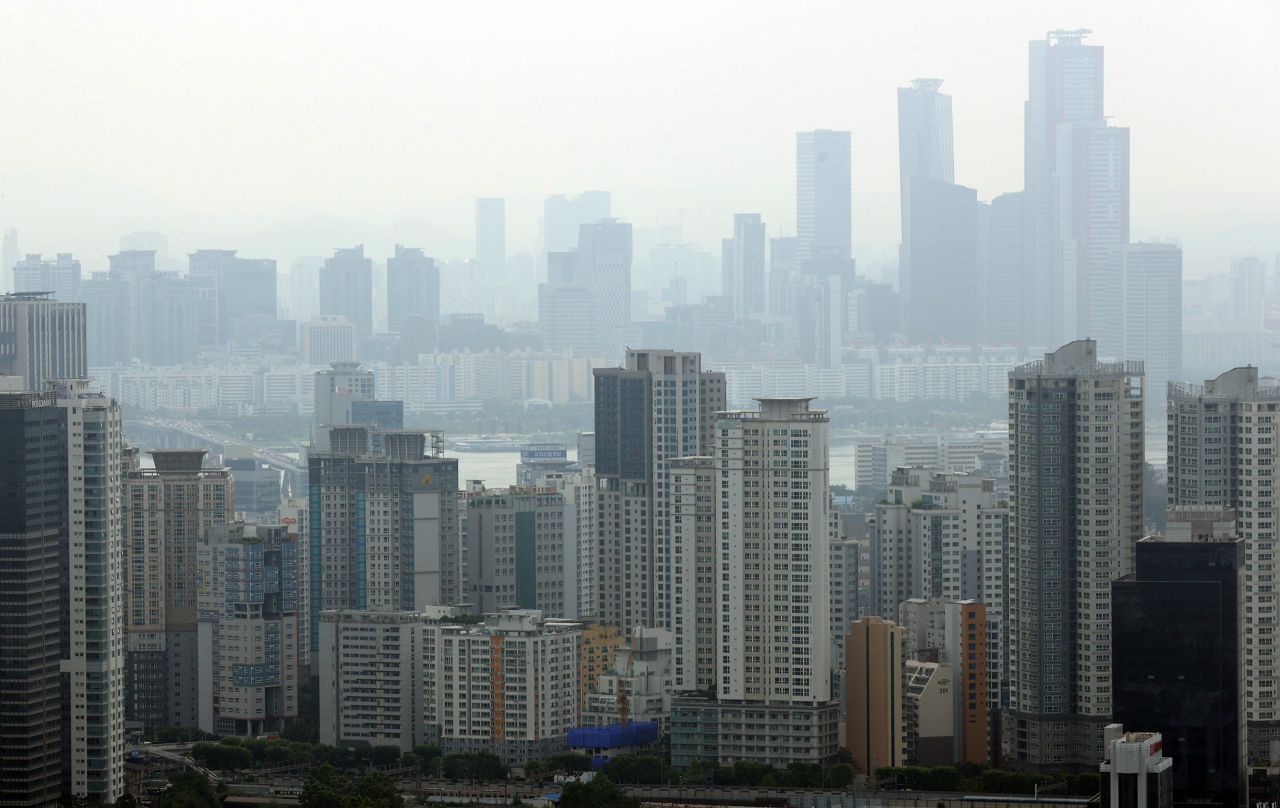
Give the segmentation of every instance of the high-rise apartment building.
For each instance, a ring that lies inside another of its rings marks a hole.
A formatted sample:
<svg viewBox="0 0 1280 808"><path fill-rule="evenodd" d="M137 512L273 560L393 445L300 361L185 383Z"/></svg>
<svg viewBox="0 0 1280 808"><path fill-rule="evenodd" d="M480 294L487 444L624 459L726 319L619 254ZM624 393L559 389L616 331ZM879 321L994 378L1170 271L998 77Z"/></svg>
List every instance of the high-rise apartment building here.
<svg viewBox="0 0 1280 808"><path fill-rule="evenodd" d="M768 313L774 317L788 316L793 317L797 315L797 274L799 267L797 238L793 237L770 238L768 306Z"/></svg>
<svg viewBox="0 0 1280 808"><path fill-rule="evenodd" d="M595 369L595 462L599 488L597 496L597 552L598 617L626 629L636 625L671 628L672 566L670 515L666 504L670 491L669 461L681 457L708 455L714 414L725 409L723 373L702 371L700 354L659 351L627 351L626 367Z"/></svg>
<svg viewBox="0 0 1280 808"><path fill-rule="evenodd" d="M1119 317L1122 324L1120 356L1144 362L1148 388L1156 395L1164 395L1169 381L1180 381L1182 376L1182 249L1174 244L1138 243L1124 245L1113 252L1112 260L1116 265L1112 270L1119 278L1121 297Z"/></svg>
<svg viewBox="0 0 1280 808"><path fill-rule="evenodd" d="M1266 309L1265 302L1267 290L1267 269L1265 261L1257 257L1247 257L1231 260L1231 312L1235 327L1242 331L1259 332L1264 330Z"/></svg>
<svg viewBox="0 0 1280 808"><path fill-rule="evenodd" d="M1000 344L1017 344L1024 341L1027 325L1023 299L1024 267L1023 219L1025 214L1022 192L1001 194L991 201L986 238L986 247L981 286L981 300L985 302L983 333L988 339Z"/></svg>
<svg viewBox="0 0 1280 808"><path fill-rule="evenodd" d="M566 576L574 575L576 580L572 582L566 577L565 588L568 593L571 584L576 597L565 601L565 618L579 619L586 615L594 615L598 605L596 574L597 551L596 532L596 480L593 467L589 467L584 471L560 471L545 473L535 480L537 487L553 489L563 497L563 523L565 566Z"/></svg>
<svg viewBox="0 0 1280 808"><path fill-rule="evenodd" d="M301 322L298 326L298 339L300 358L303 364L322 365L336 362L355 363L357 354L357 341L356 324L341 316L318 316L307 322Z"/></svg>
<svg viewBox="0 0 1280 808"><path fill-rule="evenodd" d="M126 717L149 735L166 726L193 727L199 725L198 594L208 581L202 580L198 558L204 529L227 523L234 515L234 481L226 468L203 466L207 449L150 449L155 467L125 472L124 518L126 525L125 561L127 585L124 593L128 627Z"/></svg>
<svg viewBox="0 0 1280 808"><path fill-rule="evenodd" d="M66 444L60 456L67 479L59 497L65 527L60 549L61 611L61 718L63 791L104 803L114 802L124 793L126 628L124 606L124 526L122 497L123 443L121 412L118 402L93 391L89 378L54 381L61 433Z"/></svg>
<svg viewBox="0 0 1280 808"><path fill-rule="evenodd" d="M124 250L107 258L111 264L107 280L120 282L126 307L122 310L108 311L99 306L90 306L89 317L105 316L108 322L107 329L122 329L128 336L128 350L126 359L138 359L157 366L181 364L195 359L198 355L199 315L199 296L196 288L185 279L179 278L176 272L157 271L156 250ZM110 298L109 289L89 289L97 297L101 294ZM94 322L89 322L90 331L95 331Z"/></svg>
<svg viewBox="0 0 1280 808"><path fill-rule="evenodd" d="M505 198L478 198L476 202L476 223L475 228L476 258L486 278L492 282L504 280L506 272L506 253Z"/></svg>
<svg viewBox="0 0 1280 808"><path fill-rule="evenodd" d="M319 273L319 314L324 315L339 315L356 324L358 338L365 339L373 333L373 274L372 259L364 257L363 244L355 247L335 250L334 256L326 259Z"/></svg>
<svg viewBox="0 0 1280 808"><path fill-rule="evenodd" d="M1254 608L1249 600L1254 578L1232 508L1198 509L1178 508L1168 510L1167 535L1146 537L1135 545L1135 572L1112 582L1112 640L1114 663L1111 698L1116 723L1145 726L1164 735L1168 754L1175 760L1172 786L1176 802L1206 802L1235 807L1249 804L1245 797L1248 755L1245 734L1246 681L1242 660L1265 649L1249 643L1263 638L1247 633L1261 627L1242 620L1241 607Z"/></svg>
<svg viewBox="0 0 1280 808"><path fill-rule="evenodd" d="M318 427L352 423L351 409L354 402L374 400L375 376L372 371L360 369L360 363L353 361L333 361L329 370L319 371L315 374L315 391L314 396L315 422Z"/></svg>
<svg viewBox="0 0 1280 808"><path fill-rule="evenodd" d="M762 315L766 313L766 271L765 264L766 230L759 214L734 214L734 238L724 240L722 255L722 295L731 298L735 319L741 320L753 315Z"/></svg>
<svg viewBox="0 0 1280 808"><path fill-rule="evenodd" d="M483 614L511 608L537 609L550 618L564 618L576 611L577 583L574 548L567 544L563 494L545 489L512 487L468 491L464 538L468 562L465 599Z"/></svg>
<svg viewBox="0 0 1280 808"><path fill-rule="evenodd" d="M31 292L52 292L53 299L68 302L79 300L81 276L81 264L70 254L57 254L55 260L46 260L39 254L27 254L24 259L13 266L14 280L13 289L14 293Z"/></svg>
<svg viewBox="0 0 1280 808"><path fill-rule="evenodd" d="M1270 560L1274 554L1277 534L1273 526L1277 450L1274 443L1280 397L1280 388L1259 385L1258 372L1253 366L1232 369L1201 385L1169 383L1167 405L1168 447L1168 502L1169 508L1236 509L1236 530L1245 540L1246 563ZM1272 698L1278 669L1270 655L1245 653L1243 659L1245 685L1243 714L1246 724L1247 755L1252 758L1269 754L1268 743L1280 733L1280 715ZM1260 641L1275 633L1276 590L1273 583L1246 569L1244 588L1244 639Z"/></svg>
<svg viewBox="0 0 1280 808"><path fill-rule="evenodd" d="M20 376L27 390L43 391L50 380L82 377L87 373L86 309L83 303L61 302L36 293L14 293L0 297L0 375Z"/></svg>
<svg viewBox="0 0 1280 808"><path fill-rule="evenodd" d="M866 541L852 538L836 538L830 541L829 578L831 662L832 668L836 670L844 661L844 639L852 622L862 616L860 608L860 559L866 545Z"/></svg>
<svg viewBox="0 0 1280 808"><path fill-rule="evenodd" d="M87 356L88 367L108 367L129 362L132 357L130 329L128 318L129 296L129 286L124 280L110 277L109 273L95 273L81 283L79 300L85 305Z"/></svg>
<svg viewBox="0 0 1280 808"><path fill-rule="evenodd" d="M300 623L308 618L299 612L299 589L306 584L297 537L281 525L255 525L236 522L204 528L198 566L203 585L198 598L200 729L221 735L254 736L279 731L287 720L299 714Z"/></svg>
<svg viewBox="0 0 1280 808"><path fill-rule="evenodd" d="M580 273L576 251L546 253L545 257L548 281L539 285L538 310L538 326L544 337L544 346L547 350L559 352L571 351L581 355L590 355L596 351L596 319L594 290L589 280Z"/></svg>
<svg viewBox="0 0 1280 808"><path fill-rule="evenodd" d="M797 252L799 260L822 258L850 259L852 250L851 186L851 148L850 133L845 131L816 130L797 133L797 157L796 166L797 188Z"/></svg>
<svg viewBox="0 0 1280 808"><path fill-rule="evenodd" d="M406 323L406 318L412 316L427 317L439 325L440 321L440 275L434 259L425 256L422 248L407 248L397 244L395 248L395 255L387 260L387 306L388 330L400 334Z"/></svg>
<svg viewBox="0 0 1280 808"><path fill-rule="evenodd" d="M1093 769L1103 758L1102 728L1111 720L1111 703L1096 700L1101 688L1109 688L1113 668L1110 647L1110 580L1131 570L1133 544L1142 536L1145 463L1143 435L1143 367L1141 362L1099 363L1094 340L1079 340L1009 374L1011 575L1010 594L1010 725L1015 740L1011 764L1032 770Z"/></svg>
<svg viewBox="0 0 1280 808"><path fill-rule="evenodd" d="M198 250L188 256L189 264L188 281L197 291L198 340L200 347L212 347L233 340L242 341L261 336L277 319L277 290L276 261L272 259L252 259L236 257L236 250Z"/></svg>
<svg viewBox="0 0 1280 808"><path fill-rule="evenodd" d="M0 630L12 640L0 647L0 720L5 728L0 737L0 765L6 774L0 780L0 800L9 805L54 808L61 794L60 697L60 555L68 523L68 476L63 464L68 448L55 391L0 393L0 537L0 603Z"/></svg>
<svg viewBox="0 0 1280 808"><path fill-rule="evenodd" d="M310 497L309 538L311 633L313 651L318 637L318 618L321 610L378 608L403 611L459 602L464 598L459 540L457 459L444 458L435 435L420 432L371 430L365 425L333 427L330 450L308 452Z"/></svg>
<svg viewBox="0 0 1280 808"><path fill-rule="evenodd" d="M1076 337L1089 336L1096 339L1105 355L1115 356L1123 349L1121 305L1123 300L1123 277L1112 263L1112 253L1129 243L1130 226L1129 217L1129 128L1107 126L1102 120L1077 126L1070 129L1071 141L1062 143L1057 166L1059 236L1064 287L1076 287L1075 305ZM1069 310L1066 323L1070 327Z"/></svg>

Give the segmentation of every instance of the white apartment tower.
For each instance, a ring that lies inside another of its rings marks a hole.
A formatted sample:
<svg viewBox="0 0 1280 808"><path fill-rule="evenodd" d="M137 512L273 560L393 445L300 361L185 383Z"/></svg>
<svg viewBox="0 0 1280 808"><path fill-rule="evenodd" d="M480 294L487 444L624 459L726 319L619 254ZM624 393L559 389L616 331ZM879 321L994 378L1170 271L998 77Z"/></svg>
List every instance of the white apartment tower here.
<svg viewBox="0 0 1280 808"><path fill-rule="evenodd" d="M596 482L593 466L582 471L549 473L538 478L538 487L553 489L563 497L563 519L566 600L564 617L577 620L580 615L593 614L596 607L596 542L595 538L596 510ZM569 588L572 583L573 588L571 597Z"/></svg>
<svg viewBox="0 0 1280 808"><path fill-rule="evenodd" d="M566 574L566 541L564 496L552 489L513 487L468 491L466 502L465 538L467 559L466 599L483 614L512 608L540 610L548 617L565 618L567 604L576 604L576 576L569 561L569 574Z"/></svg>
<svg viewBox="0 0 1280 808"><path fill-rule="evenodd" d="M1104 759L1103 730L1111 716L1110 581L1131 571L1134 543L1143 536L1144 453L1143 430L1143 366L1141 362L1099 363L1094 340L1079 340L1009 373L1011 524L1012 579L1010 586L1010 727L1014 737L1013 765L1039 771L1094 769Z"/></svg>
<svg viewBox="0 0 1280 808"><path fill-rule="evenodd" d="M1240 366L1200 385L1169 382L1167 404L1168 452L1168 507L1235 508L1237 533L1245 539L1246 564L1242 630L1248 652L1244 658L1244 706L1249 758L1269 755L1269 742L1280 733L1280 716L1268 694L1275 692L1277 667L1269 657L1253 654L1252 642L1263 646L1276 627L1276 586L1262 570L1275 557L1277 430L1280 405L1280 387L1260 387L1257 368Z"/></svg>

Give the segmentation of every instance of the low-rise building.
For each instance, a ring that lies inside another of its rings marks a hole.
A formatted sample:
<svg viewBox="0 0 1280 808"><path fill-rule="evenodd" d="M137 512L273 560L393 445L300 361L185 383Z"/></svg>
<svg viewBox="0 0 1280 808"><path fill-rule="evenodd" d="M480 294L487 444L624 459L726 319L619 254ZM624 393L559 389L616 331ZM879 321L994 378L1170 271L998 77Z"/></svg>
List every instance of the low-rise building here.
<svg viewBox="0 0 1280 808"><path fill-rule="evenodd" d="M622 721L620 696L624 689L627 695L628 720L655 723L663 733L668 728L673 680L673 634L665 629L634 627L628 645L619 649L612 669L599 675L596 690L587 694L581 719L584 726L597 726L617 723Z"/></svg>
<svg viewBox="0 0 1280 808"><path fill-rule="evenodd" d="M1150 732L1125 732L1122 724L1109 724L1104 729L1106 759L1100 764L1101 808L1169 808L1173 803L1173 760L1162 754L1162 734Z"/></svg>
<svg viewBox="0 0 1280 808"><path fill-rule="evenodd" d="M671 737L672 765L683 768L697 760L726 767L740 760L755 762L782 768L793 762L819 763L835 754L838 749L839 702L766 704L762 702L677 697L672 700Z"/></svg>

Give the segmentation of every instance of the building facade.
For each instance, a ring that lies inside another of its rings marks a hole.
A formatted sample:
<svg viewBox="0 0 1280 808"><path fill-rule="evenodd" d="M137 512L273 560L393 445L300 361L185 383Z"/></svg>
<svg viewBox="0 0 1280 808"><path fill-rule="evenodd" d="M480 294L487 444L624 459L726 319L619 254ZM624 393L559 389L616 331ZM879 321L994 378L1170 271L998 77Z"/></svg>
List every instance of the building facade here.
<svg viewBox="0 0 1280 808"><path fill-rule="evenodd" d="M61 302L39 293L22 293L0 296L0 375L21 376L27 390L42 391L52 380L85 377L87 370L86 311L84 303Z"/></svg>
<svg viewBox="0 0 1280 808"><path fill-rule="evenodd" d="M1133 546L1142 535L1145 462L1143 434L1143 368L1140 362L1098 363L1096 342L1081 339L1020 368L1009 375L1011 552L1016 552L1009 598L1010 638L1010 727L1015 734L1011 764L1033 770L1092 770L1104 757L1102 730L1111 718L1110 680L1113 669L1110 636L1110 580L1131 570Z"/></svg>
<svg viewBox="0 0 1280 808"><path fill-rule="evenodd" d="M511 487L468 491L466 499L465 541L468 560L465 599L483 614L512 608L540 610L547 618L565 618L567 610L576 612L577 576L574 570L574 549L566 540L564 496L553 489Z"/></svg>

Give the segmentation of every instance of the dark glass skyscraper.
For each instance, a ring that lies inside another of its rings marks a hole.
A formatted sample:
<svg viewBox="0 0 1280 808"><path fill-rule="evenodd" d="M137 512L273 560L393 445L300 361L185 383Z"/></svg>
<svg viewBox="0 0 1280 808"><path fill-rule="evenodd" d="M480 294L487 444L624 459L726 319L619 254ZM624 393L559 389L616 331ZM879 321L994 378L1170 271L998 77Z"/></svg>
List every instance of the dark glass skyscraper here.
<svg viewBox="0 0 1280 808"><path fill-rule="evenodd" d="M1136 544L1136 573L1112 582L1113 721L1163 734L1165 753L1173 759L1173 786L1177 802L1209 801L1232 807L1244 805L1244 750L1241 714L1240 615L1241 578L1245 569L1245 541L1236 533L1234 509L1169 511L1169 536L1146 538Z"/></svg>

